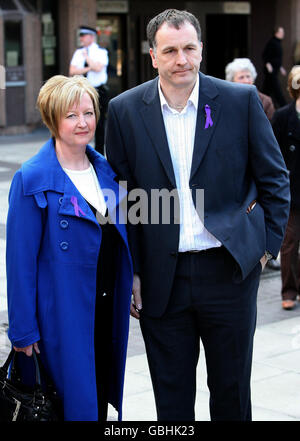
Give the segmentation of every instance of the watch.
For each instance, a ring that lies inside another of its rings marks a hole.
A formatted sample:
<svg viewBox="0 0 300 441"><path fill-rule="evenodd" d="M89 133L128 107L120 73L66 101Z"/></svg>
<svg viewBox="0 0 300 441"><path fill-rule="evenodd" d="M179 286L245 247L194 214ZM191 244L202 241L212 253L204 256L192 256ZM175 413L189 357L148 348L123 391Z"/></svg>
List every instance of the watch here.
<svg viewBox="0 0 300 441"><path fill-rule="evenodd" d="M265 254L266 259L267 257L267 261L272 260L274 258L272 254L268 251L266 249Z"/></svg>

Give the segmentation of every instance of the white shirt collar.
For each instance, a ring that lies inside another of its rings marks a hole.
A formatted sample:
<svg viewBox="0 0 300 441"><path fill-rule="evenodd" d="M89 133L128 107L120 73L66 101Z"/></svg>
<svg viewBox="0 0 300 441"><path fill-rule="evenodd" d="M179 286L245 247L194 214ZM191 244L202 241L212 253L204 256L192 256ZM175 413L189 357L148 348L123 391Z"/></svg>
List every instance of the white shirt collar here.
<svg viewBox="0 0 300 441"><path fill-rule="evenodd" d="M161 88L160 81L158 81L158 88L161 106L162 111L167 108L170 112L175 113L185 113L189 105L193 105L196 111L198 107L199 91L199 75L197 75L197 77L195 85L192 91L185 107L182 111L183 112L178 112L178 111L170 107L166 100Z"/></svg>
<svg viewBox="0 0 300 441"><path fill-rule="evenodd" d="M83 46L80 48L84 50L85 49L88 51L94 48L96 44L97 47L98 45L94 42L93 42L88 46Z"/></svg>

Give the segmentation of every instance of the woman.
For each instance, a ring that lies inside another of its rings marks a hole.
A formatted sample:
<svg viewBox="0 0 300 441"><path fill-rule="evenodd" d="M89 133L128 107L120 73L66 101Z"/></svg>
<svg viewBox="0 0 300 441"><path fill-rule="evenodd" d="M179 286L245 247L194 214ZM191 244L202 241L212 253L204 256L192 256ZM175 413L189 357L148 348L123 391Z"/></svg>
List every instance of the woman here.
<svg viewBox="0 0 300 441"><path fill-rule="evenodd" d="M125 361L127 345L132 278L132 268L124 222L119 222L120 212L121 192L118 185L114 180L115 175L105 158L87 144L93 139L99 114L97 93L85 78L78 76L71 77L54 76L41 88L37 102L43 120L53 136L33 158L24 163L13 179L9 195L9 209L7 223L7 281L9 324L9 337L16 350L30 356L34 347L41 355L41 359L53 379L63 403L65 420L80 421L106 420L108 401L118 410L121 420ZM21 354L23 367L30 359Z"/></svg>
<svg viewBox="0 0 300 441"><path fill-rule="evenodd" d="M236 58L230 63L226 66L225 71L227 81L236 82L244 84L248 84L253 85L256 79L257 75L256 69L251 61L247 58ZM271 120L273 116L275 110L272 99L268 96L258 91L258 94L262 103L265 112L269 120Z"/></svg>
<svg viewBox="0 0 300 441"><path fill-rule="evenodd" d="M299 172L300 168L300 66L294 66L288 77L288 91L293 101L289 104L277 110L272 121L273 130L279 144L288 169L290 174L290 180L291 202L290 214L285 236L281 249L281 268L282 286L281 290L282 300L282 308L288 310L295 308L295 302L300 291L300 276L299 253L300 229L300 176Z"/></svg>

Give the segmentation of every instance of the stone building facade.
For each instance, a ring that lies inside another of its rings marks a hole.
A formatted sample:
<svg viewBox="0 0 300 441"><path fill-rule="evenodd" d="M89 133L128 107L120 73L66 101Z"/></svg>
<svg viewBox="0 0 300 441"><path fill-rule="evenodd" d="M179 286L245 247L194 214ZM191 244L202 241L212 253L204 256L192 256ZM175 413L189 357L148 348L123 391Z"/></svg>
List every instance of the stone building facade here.
<svg viewBox="0 0 300 441"><path fill-rule="evenodd" d="M55 74L68 75L69 62L78 44L78 26L83 25L97 27L99 43L108 48L110 57L109 76L109 84L111 97L121 92L151 78L156 74L151 65L145 31L146 25L150 18L167 8L187 9L192 12L199 18L202 29L204 48L201 70L205 73L223 78L225 65L236 56L246 56L252 60L258 72L257 87L261 86L263 78L262 51L275 26L279 25L285 28L285 37L283 41L284 65L287 71L300 60L300 0L260 0L224 2L225 1L132 0L124 1L112 0L106 1L90 0L0 0L0 134L19 133L31 130L41 122L35 104L39 88L49 77ZM19 41L15 39L14 27L19 29ZM286 78L282 77L282 87L286 90ZM3 68L6 74L5 85L3 81ZM22 56L17 59L18 49Z"/></svg>

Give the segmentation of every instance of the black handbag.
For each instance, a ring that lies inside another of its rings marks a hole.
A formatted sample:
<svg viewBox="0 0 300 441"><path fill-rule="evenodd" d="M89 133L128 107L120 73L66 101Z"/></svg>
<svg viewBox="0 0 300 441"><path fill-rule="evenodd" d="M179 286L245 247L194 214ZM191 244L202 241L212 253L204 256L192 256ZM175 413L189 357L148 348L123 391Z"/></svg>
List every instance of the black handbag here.
<svg viewBox="0 0 300 441"><path fill-rule="evenodd" d="M35 366L35 386L32 388L23 384L17 376L13 374L15 361L16 351L12 349L5 363L0 369L0 422L16 421L20 422L25 421L59 421L63 420L62 405L55 391L52 383L46 373L36 352L33 350L32 358ZM8 379L8 369L12 361L12 375ZM42 383L41 372L42 370L46 380Z"/></svg>

